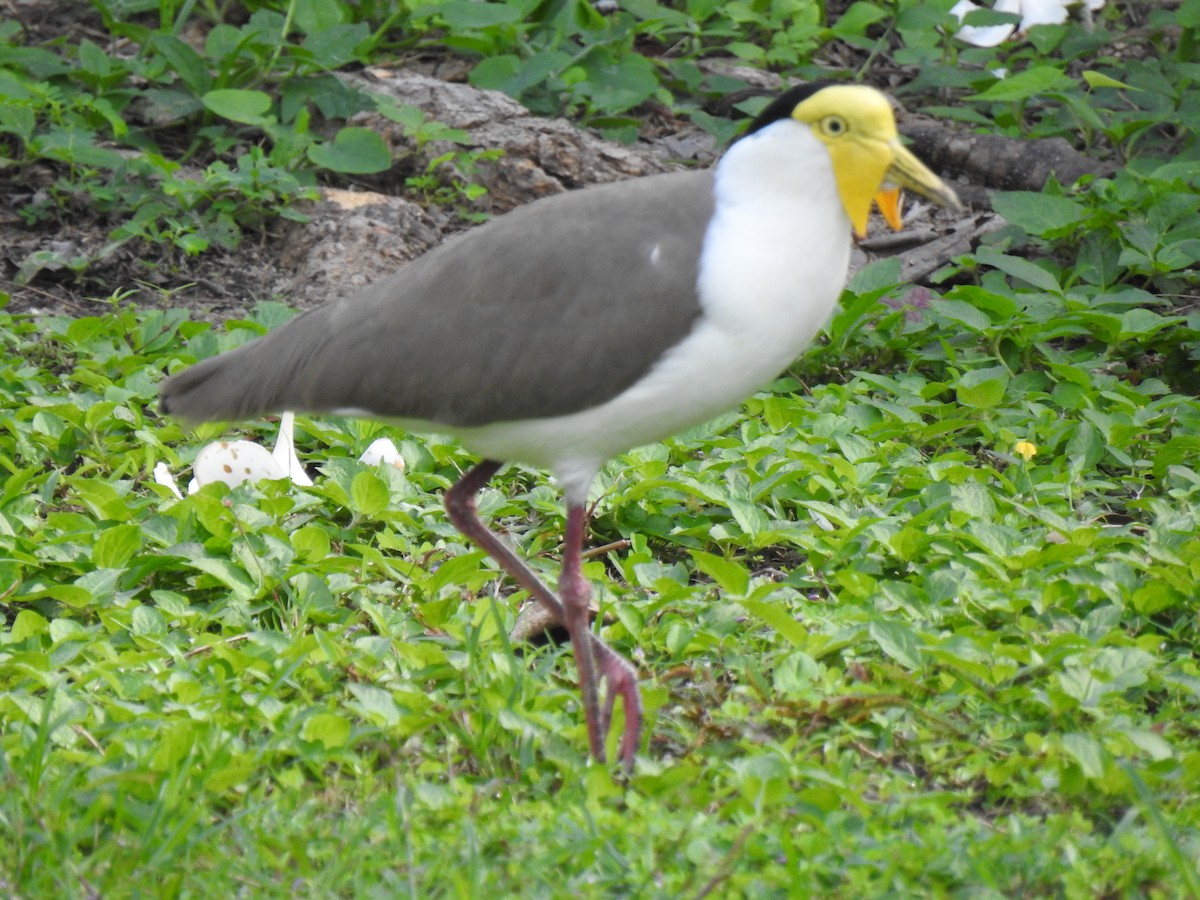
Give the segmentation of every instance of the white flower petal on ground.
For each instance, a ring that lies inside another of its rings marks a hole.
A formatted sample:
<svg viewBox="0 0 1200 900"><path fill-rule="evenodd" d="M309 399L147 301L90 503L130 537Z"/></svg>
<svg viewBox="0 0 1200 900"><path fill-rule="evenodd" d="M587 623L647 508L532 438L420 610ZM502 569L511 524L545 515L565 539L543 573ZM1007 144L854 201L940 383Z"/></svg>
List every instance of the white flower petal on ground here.
<svg viewBox="0 0 1200 900"><path fill-rule="evenodd" d="M962 25L954 36L973 45L983 47L996 46L1009 38L1015 30L1015 26L1010 25L982 26ZM970 13L981 8L979 5L969 0L961 0L949 11L961 21ZM996 12L1020 13L1021 0L997 0L993 8Z"/></svg>
<svg viewBox="0 0 1200 900"><path fill-rule="evenodd" d="M153 475L155 482L169 489L177 498L182 499L183 495L180 491L167 465L164 461L160 461L154 466Z"/></svg>
<svg viewBox="0 0 1200 900"><path fill-rule="evenodd" d="M360 458L360 462L372 466L385 463L403 471L405 465L404 460L393 442L386 438L381 438L374 441L364 452Z"/></svg>
<svg viewBox="0 0 1200 900"><path fill-rule="evenodd" d="M1102 9L1106 0L996 0L991 9L997 12L1019 14L1021 18L1019 30L1010 25L982 26L962 25L954 35L959 39L976 46L985 47L997 46L1015 33L1024 35L1032 26L1046 24L1061 24L1067 21L1070 6L1082 6L1089 14ZM961 21L971 12L980 9L979 5L969 0L960 0L949 12Z"/></svg>
<svg viewBox="0 0 1200 900"><path fill-rule="evenodd" d="M274 459L286 477L290 478L295 484L302 486L312 486L313 482L295 453L294 434L294 422L295 416L293 412L287 412L282 415L277 440L272 453Z"/></svg>
<svg viewBox="0 0 1200 900"><path fill-rule="evenodd" d="M1021 0L1021 31L1024 32L1034 25L1049 24L1062 24L1068 20L1068 3L1063 0Z"/></svg>

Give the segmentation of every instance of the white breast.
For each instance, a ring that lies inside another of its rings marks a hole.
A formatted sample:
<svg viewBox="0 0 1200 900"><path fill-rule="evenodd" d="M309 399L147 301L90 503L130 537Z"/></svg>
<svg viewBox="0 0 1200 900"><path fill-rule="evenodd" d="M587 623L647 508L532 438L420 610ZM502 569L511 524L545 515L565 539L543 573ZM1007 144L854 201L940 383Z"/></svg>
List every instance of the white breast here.
<svg viewBox="0 0 1200 900"><path fill-rule="evenodd" d="M595 472L609 458L632 447L662 439L730 409L778 375L808 345L830 315L845 282L850 252L850 223L838 199L829 154L804 125L785 119L735 144L719 163L715 182L716 206L702 252L698 287L703 313L694 330L641 380L607 403L577 413L545 419L500 423L455 432L465 445L484 457L523 462L552 470L570 501L582 502Z"/></svg>

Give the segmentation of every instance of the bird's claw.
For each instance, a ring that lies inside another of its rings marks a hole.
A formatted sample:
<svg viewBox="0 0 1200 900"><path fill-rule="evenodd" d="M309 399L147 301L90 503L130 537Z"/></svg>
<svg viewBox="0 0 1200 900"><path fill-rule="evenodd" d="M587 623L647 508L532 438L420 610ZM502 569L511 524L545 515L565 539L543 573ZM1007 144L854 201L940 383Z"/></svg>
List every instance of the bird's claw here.
<svg viewBox="0 0 1200 900"><path fill-rule="evenodd" d="M600 714L599 730L602 735L607 735L610 728L616 697L622 697L625 720L620 752L622 766L627 774L631 772L641 733L643 713L636 671L631 663L598 638L594 636L592 650L597 669L606 686L604 704Z"/></svg>

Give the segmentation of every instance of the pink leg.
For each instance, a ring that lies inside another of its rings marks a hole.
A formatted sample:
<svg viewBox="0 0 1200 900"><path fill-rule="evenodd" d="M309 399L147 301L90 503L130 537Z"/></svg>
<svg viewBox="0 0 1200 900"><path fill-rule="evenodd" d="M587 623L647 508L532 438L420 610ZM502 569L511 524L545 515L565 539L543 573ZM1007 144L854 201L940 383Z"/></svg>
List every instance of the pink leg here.
<svg viewBox="0 0 1200 900"><path fill-rule="evenodd" d="M488 529L478 516L474 497L503 464L486 459L465 474L445 495L444 501L449 518L462 533L492 557L513 579L565 626L571 638L575 654L592 755L600 762L605 760L604 739L608 729L615 696L622 696L626 719L620 754L626 771L631 770L641 731L642 711L636 671L629 662L605 644L590 628L588 621L589 586L583 577L581 556L585 522L585 509L579 504L568 504L563 564L559 587L563 600L559 600L500 537ZM600 709L596 679L597 673L607 681L607 696L604 709Z"/></svg>
<svg viewBox="0 0 1200 900"><path fill-rule="evenodd" d="M604 743L609 724L607 714L602 718L596 681L594 653L591 638L595 637L590 627L589 619L591 590L582 573L582 547L585 513L582 506L568 505L562 565L558 588L561 601L560 619L571 639L579 675L580 688L587 722L591 752L597 760L605 759Z"/></svg>

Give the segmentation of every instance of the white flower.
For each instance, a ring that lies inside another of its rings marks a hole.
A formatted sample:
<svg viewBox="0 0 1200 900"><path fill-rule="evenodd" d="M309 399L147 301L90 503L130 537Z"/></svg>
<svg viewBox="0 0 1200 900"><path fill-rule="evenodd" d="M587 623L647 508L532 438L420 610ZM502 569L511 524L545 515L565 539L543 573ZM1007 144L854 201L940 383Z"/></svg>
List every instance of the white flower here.
<svg viewBox="0 0 1200 900"><path fill-rule="evenodd" d="M370 466L375 466L381 464L386 464L402 470L405 466L403 459L393 442L386 438L381 438L374 441L364 452L360 458L360 462Z"/></svg>
<svg viewBox="0 0 1200 900"><path fill-rule="evenodd" d="M294 442L294 412L285 412L281 418L280 429L272 455L281 471L281 475L275 477L288 477L295 483L301 486L311 486L313 483L296 454Z"/></svg>
<svg viewBox="0 0 1200 900"><path fill-rule="evenodd" d="M164 461L160 461L155 466L153 471L154 479L157 483L164 486L170 490L177 498L182 499L183 497L167 465Z"/></svg>
<svg viewBox="0 0 1200 900"><path fill-rule="evenodd" d="M1088 13L1096 12L1104 6L1105 0L995 0L992 6L993 11L1021 15L1019 33L1024 33L1035 25L1064 23L1068 17L1068 7L1082 5ZM954 34L957 38L977 46L996 46L1009 38L1016 29L1011 25L981 26L964 25ZM971 12L981 7L970 0L960 0L949 12L961 21Z"/></svg>
<svg viewBox="0 0 1200 900"><path fill-rule="evenodd" d="M219 481L233 487L246 481L273 480L287 478L299 486L311 486L313 482L295 452L294 435L294 413L288 412L281 417L279 433L273 450L269 452L261 445L245 440L221 441L208 444L199 451L193 464L193 477L188 486L188 494L194 493L206 484ZM385 463L403 471L406 464L391 439L381 438L373 442L360 457L360 462L373 466ZM160 461L153 469L154 479L182 500L182 495L166 463Z"/></svg>

